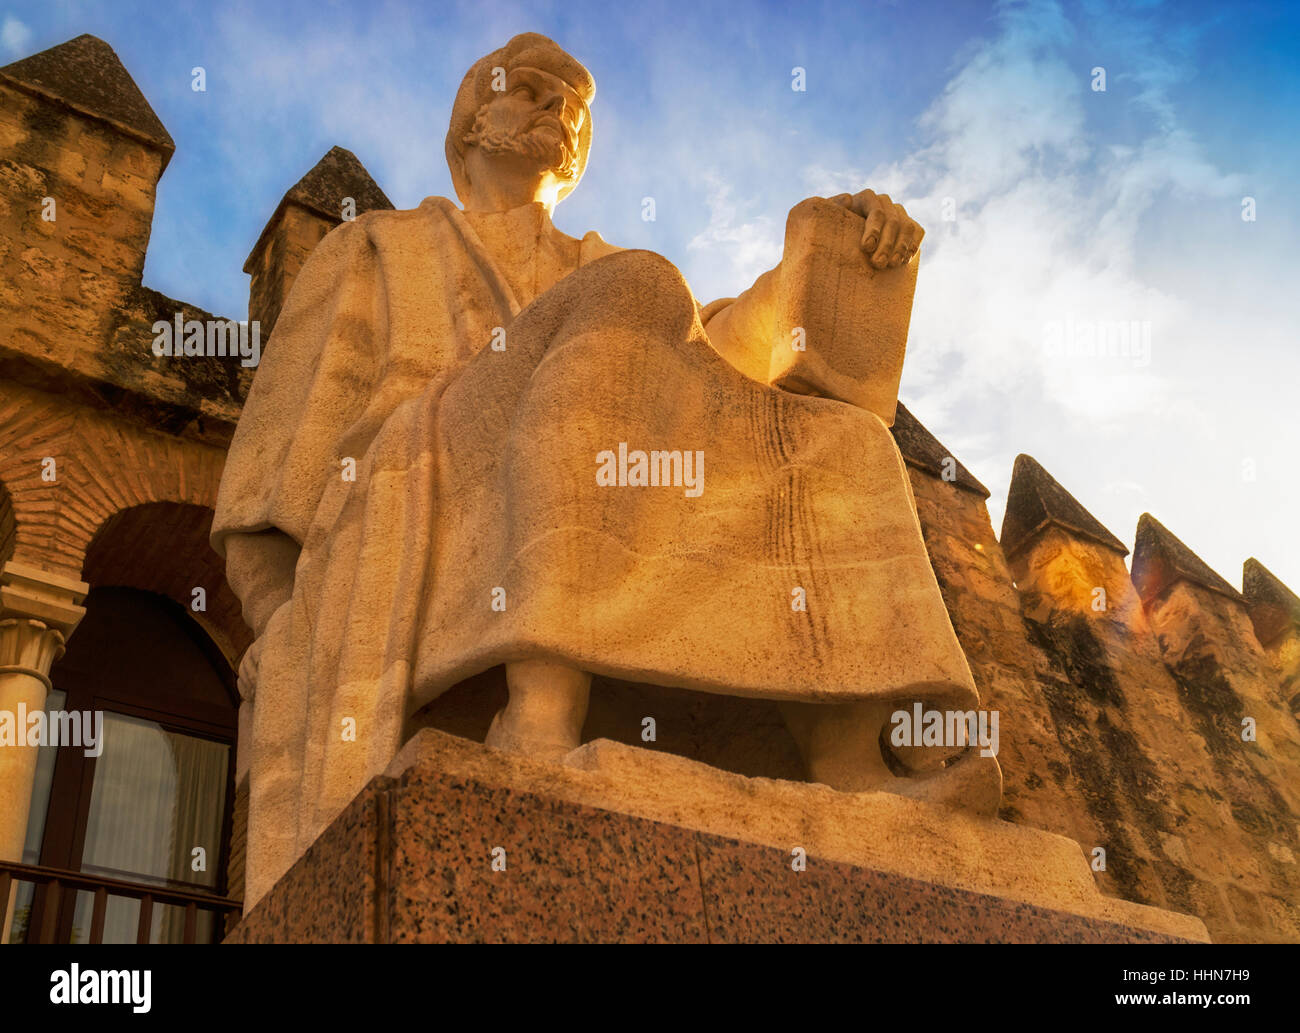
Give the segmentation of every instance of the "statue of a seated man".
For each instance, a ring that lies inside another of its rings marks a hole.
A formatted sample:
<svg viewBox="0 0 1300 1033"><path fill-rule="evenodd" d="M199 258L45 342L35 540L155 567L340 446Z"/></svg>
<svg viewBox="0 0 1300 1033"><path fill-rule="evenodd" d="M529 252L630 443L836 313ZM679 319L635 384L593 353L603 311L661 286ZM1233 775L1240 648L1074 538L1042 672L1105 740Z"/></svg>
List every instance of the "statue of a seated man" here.
<svg viewBox="0 0 1300 1033"><path fill-rule="evenodd" d="M457 93L445 148L462 208L438 196L409 211L371 212L336 228L316 247L295 282L251 391L228 456L212 536L257 639L240 670L251 762L247 900L256 901L400 748L406 717L466 678L503 664L510 698L488 732L487 745L555 758L580 745L592 675L779 702L812 779L849 792L928 782L933 799L988 811L1001 791L996 760L969 749L881 752L891 714L900 708L975 709L979 699L928 562L903 461L890 435L922 231L899 206L872 192L804 202L790 213L783 261L739 297L700 307L675 266L653 252L615 249L593 232L574 240L552 226L551 212L581 178L591 144L589 72L548 38L526 33L474 65Z"/></svg>

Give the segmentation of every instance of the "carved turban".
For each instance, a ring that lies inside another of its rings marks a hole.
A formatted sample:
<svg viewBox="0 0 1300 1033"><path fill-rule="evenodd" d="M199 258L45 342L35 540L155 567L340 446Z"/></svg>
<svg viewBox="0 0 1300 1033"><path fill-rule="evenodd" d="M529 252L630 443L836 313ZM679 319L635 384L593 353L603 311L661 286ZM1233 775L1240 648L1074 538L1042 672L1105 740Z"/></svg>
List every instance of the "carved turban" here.
<svg viewBox="0 0 1300 1033"><path fill-rule="evenodd" d="M563 200L576 186L586 167L592 136L592 124L589 107L594 98L595 83L587 69L552 40L537 33L524 33L515 36L503 47L478 60L466 74L458 90L453 107L445 148L455 190L462 203L466 200L469 185L464 165L465 137L471 132L478 110L496 95L492 89L493 68L502 67L508 73L516 67L532 67L556 76L566 82L582 99L585 111L578 142L577 171L572 181L560 189L558 199Z"/></svg>

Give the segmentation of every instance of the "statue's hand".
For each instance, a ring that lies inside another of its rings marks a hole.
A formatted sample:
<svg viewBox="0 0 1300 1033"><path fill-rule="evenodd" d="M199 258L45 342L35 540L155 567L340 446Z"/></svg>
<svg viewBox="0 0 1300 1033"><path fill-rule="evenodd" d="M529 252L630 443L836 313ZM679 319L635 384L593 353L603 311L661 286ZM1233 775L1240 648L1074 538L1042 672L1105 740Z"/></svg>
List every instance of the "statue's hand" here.
<svg viewBox="0 0 1300 1033"><path fill-rule="evenodd" d="M855 194L842 194L829 199L835 203L848 208L866 220L860 247L875 269L893 268L910 261L917 250L925 231L920 225L910 218L902 206L891 201L888 195L865 190Z"/></svg>

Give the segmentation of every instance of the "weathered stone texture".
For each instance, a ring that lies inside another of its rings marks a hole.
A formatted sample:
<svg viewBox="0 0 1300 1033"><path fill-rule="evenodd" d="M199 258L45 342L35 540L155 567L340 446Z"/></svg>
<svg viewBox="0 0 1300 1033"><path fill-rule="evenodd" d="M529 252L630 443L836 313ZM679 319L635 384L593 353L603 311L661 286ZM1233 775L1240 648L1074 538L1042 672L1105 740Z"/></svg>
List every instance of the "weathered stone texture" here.
<svg viewBox="0 0 1300 1033"><path fill-rule="evenodd" d="M1279 833L1293 846L1296 824L1292 809L1273 789L1268 754L1254 743L1242 743L1239 722L1233 735L1224 737L1222 699L1207 713L1167 662L1118 553L1054 527L1027 547L1013 569L1024 598L1028 630L1061 675L1048 693L1060 726L1092 734L1079 740L1074 768L1088 774L1087 798L1103 832L1109 873L1120 895L1202 915L1216 938L1236 940L1294 940L1300 937L1300 919L1295 890L1296 873L1270 861L1269 845ZM1277 830L1265 836L1256 822L1241 822L1241 813L1271 813ZM1093 594L1097 587L1105 590L1104 600Z"/></svg>
<svg viewBox="0 0 1300 1033"><path fill-rule="evenodd" d="M985 705L1001 712L1002 817L1075 838L1087 850L1104 847L1107 867L1096 879L1107 894L1201 916L1214 938L1226 941L1297 941L1300 937L1300 875L1295 864L1300 811L1296 806L1295 723L1286 711L1286 633L1271 657L1257 642L1239 595L1182 545L1162 551L1161 567L1147 579L1166 588L1149 613L1123 562L1126 548L1027 456L1017 463L1017 475L1035 496L1026 500L1013 484L1003 540L1015 548L1009 564L994 536L980 493L936 477L937 465L909 458L918 510L935 572ZM1259 742L1242 742L1243 716L1256 716Z"/></svg>
<svg viewBox="0 0 1300 1033"><path fill-rule="evenodd" d="M1295 867L1297 812L1287 791L1291 739L1276 692L1271 696L1260 649L1225 592L1191 588L1214 602L1208 614L1162 605L1157 620L1167 631L1158 637L1122 559L1126 548L1030 459L1016 473L1035 496L1026 500L1013 482L1004 539L1016 549L1008 565L977 493L940 480L914 462L913 484L932 562L986 706L1001 711L1002 817L1063 834L1106 853L1106 871L1097 873L1098 886L1117 896L1201 916L1216 940L1300 940L1300 881ZM1262 713L1260 743L1242 743L1240 719L1246 709ZM1210 581L1189 551L1166 569L1193 569ZM1257 704L1237 701L1232 683ZM1190 590L1180 581L1170 596Z"/></svg>
<svg viewBox="0 0 1300 1033"><path fill-rule="evenodd" d="M248 319L260 321L264 336L269 336L291 287L311 251L336 224L299 205L291 204L285 206L269 226L269 230L245 264L245 271L251 275Z"/></svg>
<svg viewBox="0 0 1300 1033"><path fill-rule="evenodd" d="M1282 696L1296 718L1300 721L1300 599L1255 558L1246 560L1243 570L1243 591L1258 641L1264 648L1279 676Z"/></svg>
<svg viewBox="0 0 1300 1033"><path fill-rule="evenodd" d="M554 765L426 731L407 745L385 776L376 777L248 914L227 942L961 942L1159 942L1205 938L1201 922L1103 898L1091 884L1076 844L1004 823L979 821L884 794L839 794L820 786L743 779L667 755L596 740ZM792 865L791 843L806 843L806 865Z"/></svg>
<svg viewBox="0 0 1300 1033"><path fill-rule="evenodd" d="M153 356L153 324L182 312L185 319L211 320L212 315L142 287L141 278L152 222L156 186L171 147L124 129L108 117L66 104L43 84L23 80L24 61L0 70L0 378L67 395L92 405L109 406L137 422L205 440L227 442L254 371L226 358L190 357L178 362Z"/></svg>
<svg viewBox="0 0 1300 1033"><path fill-rule="evenodd" d="M335 146L284 195L245 263L244 271L250 275L249 319L260 322L264 341L269 337L294 281L310 253L328 232L343 221L345 202L350 201L355 216L371 210L390 210L394 207L351 151Z"/></svg>
<svg viewBox="0 0 1300 1033"><path fill-rule="evenodd" d="M1050 664L1029 642L1018 596L991 525L982 496L909 464L918 512L930 557L956 632L971 666L985 708L1000 711L1000 762L1003 773L1002 818L1071 836L1088 851L1099 843L1102 834L1087 804L1081 775L1072 769L1069 750L1061 738L1040 682L1041 671ZM1102 887L1110 893L1115 889L1101 880Z"/></svg>
<svg viewBox="0 0 1300 1033"><path fill-rule="evenodd" d="M222 565L207 541L224 452L254 371L229 357L161 358L153 355L154 325L158 320L211 319L210 314L144 287L140 282L153 218L155 185L174 149L172 140L107 44L86 35L0 69L0 557L96 585L125 585L158 592L188 608L233 665L249 641L237 601L226 584ZM191 610L195 587L207 592L206 610Z"/></svg>

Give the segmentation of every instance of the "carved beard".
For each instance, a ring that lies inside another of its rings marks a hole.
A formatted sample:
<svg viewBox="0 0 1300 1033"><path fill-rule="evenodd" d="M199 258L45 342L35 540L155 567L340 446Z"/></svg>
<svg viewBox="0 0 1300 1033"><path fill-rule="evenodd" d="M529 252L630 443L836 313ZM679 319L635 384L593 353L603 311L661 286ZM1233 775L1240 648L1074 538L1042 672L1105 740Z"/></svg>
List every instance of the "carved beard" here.
<svg viewBox="0 0 1300 1033"><path fill-rule="evenodd" d="M486 155L508 153L536 160L542 168L552 170L559 178L572 180L577 171L577 142L565 124L540 127L535 122L521 130L491 126L490 105L485 105L477 112L473 126L464 139L465 144L478 146ZM538 115L538 119L555 116Z"/></svg>

